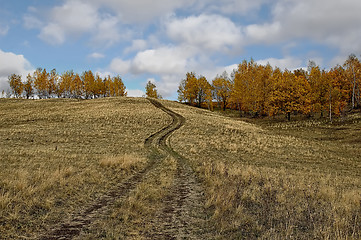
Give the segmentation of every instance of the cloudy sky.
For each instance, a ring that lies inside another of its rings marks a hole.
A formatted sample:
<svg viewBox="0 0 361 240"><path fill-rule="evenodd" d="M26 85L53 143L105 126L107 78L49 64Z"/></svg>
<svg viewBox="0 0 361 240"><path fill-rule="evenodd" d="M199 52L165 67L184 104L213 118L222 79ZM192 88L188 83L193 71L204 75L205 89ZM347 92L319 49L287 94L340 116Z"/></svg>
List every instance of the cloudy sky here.
<svg viewBox="0 0 361 240"><path fill-rule="evenodd" d="M71 69L79 73L89 69L102 75L121 75L130 96L142 96L147 80L155 82L161 94L167 99L176 99L176 91L180 81L185 77L186 72L193 71L198 75L205 75L210 81L225 70L229 73L244 59L248 60L252 58L259 63L291 69L306 67L309 60L313 60L323 68L329 68L338 64L342 64L349 54L354 52L359 58L361 51L361 0L355 0L204 0L18 0L0 0L0 90L7 89L7 77L12 73L25 74L39 67L50 70L54 68L60 73Z"/></svg>

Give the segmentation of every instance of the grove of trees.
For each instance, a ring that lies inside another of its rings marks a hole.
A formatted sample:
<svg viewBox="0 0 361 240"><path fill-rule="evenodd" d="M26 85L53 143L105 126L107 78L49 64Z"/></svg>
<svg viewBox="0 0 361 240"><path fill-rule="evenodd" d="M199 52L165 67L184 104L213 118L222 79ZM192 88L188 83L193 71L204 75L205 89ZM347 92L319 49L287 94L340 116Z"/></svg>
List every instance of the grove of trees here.
<svg viewBox="0 0 361 240"><path fill-rule="evenodd" d="M123 96L127 96L126 88L120 76L111 77L109 76L102 78L98 74L94 75L92 71L85 71L80 75L71 71L67 71L59 75L54 68L49 72L45 69L39 68L32 74L27 74L26 81L22 82L21 75L13 74L9 76L9 83L12 93L16 98L23 97L28 99L34 97L35 94L39 99L59 97L57 98L69 98L88 99L104 97Z"/></svg>
<svg viewBox="0 0 361 240"><path fill-rule="evenodd" d="M333 115L340 115L348 109L360 108L361 62L353 53L348 58L343 65L334 67L329 70L322 70L311 60L307 70L299 69L292 71L286 69L283 71L278 68L272 68L269 64L265 66L258 64L252 60L248 61L244 60L232 74L230 79L226 72L212 80L211 84L202 76L197 77L195 73L191 72L186 74L186 78L181 81L178 90L178 100L193 105L211 108L212 110L215 99L219 108L226 109L226 108L238 110L242 114L246 114L254 116L273 116L279 114L285 114L290 121L291 115L298 113L310 116L317 114L323 116L327 113L331 121Z"/></svg>

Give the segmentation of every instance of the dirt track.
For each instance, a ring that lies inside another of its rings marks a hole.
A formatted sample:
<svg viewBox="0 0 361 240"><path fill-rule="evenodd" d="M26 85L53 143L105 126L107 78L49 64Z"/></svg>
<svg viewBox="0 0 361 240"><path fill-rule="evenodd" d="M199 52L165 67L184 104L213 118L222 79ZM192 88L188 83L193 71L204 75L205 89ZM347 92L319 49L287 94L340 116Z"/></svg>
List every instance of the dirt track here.
<svg viewBox="0 0 361 240"><path fill-rule="evenodd" d="M209 228L207 225L207 216L204 207L204 199L202 187L195 174L185 159L173 150L170 145L168 139L172 132L180 128L185 122L185 118L165 107L157 101L152 99L149 99L153 105L165 112L172 117L173 121L168 127L163 130L155 142L153 140L152 144L157 148L168 153L177 160L177 172L176 172L170 193L164 201L164 208L159 210L156 218L152 221L153 231L147 234L146 238L153 239L210 239Z"/></svg>
<svg viewBox="0 0 361 240"><path fill-rule="evenodd" d="M173 132L181 127L185 122L185 118L165 107L159 101L152 99L148 99L154 106L163 111L172 117L172 122L167 126L148 137L145 141L145 146L154 151L159 151L176 159L177 163L177 169L171 189L163 202L163 208L158 210L154 219L149 223L152 227L150 232L144 233L144 237L150 239L210 239L207 223L207 216L204 209L204 203L202 187L191 168L187 164L185 159L175 152L173 150L168 142L168 138ZM75 213L63 222L49 230L39 238L43 240L58 239L71 239L81 234L82 230L90 225L97 219L105 215L116 199L126 198L133 189L143 180L147 173L153 170L157 160L151 160L146 168L130 177L117 186L106 195L85 207L83 211Z"/></svg>

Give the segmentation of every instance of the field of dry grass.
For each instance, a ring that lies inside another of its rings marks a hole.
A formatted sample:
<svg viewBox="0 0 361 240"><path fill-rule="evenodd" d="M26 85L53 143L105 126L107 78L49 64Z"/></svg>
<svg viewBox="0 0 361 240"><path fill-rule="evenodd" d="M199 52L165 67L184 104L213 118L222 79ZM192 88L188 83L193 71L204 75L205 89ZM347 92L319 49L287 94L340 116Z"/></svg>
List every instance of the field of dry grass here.
<svg viewBox="0 0 361 240"><path fill-rule="evenodd" d="M213 211L212 219L222 238L243 239L255 238L270 239L361 239L361 118L358 114L350 116L342 123L331 125L321 121L271 122L259 122L248 123L191 107L168 102L164 105L188 119L182 130L172 134L171 143L173 148L187 158L205 184L207 200L207 207Z"/></svg>
<svg viewBox="0 0 361 240"><path fill-rule="evenodd" d="M172 119L161 111L156 111L146 99L115 98L84 101L59 99L53 100L26 100L0 99L0 239L24 239L28 237L35 237L64 219L69 218L74 213L82 210L88 204L99 198L135 172L147 166L149 152L144 147L144 140L150 135L160 129Z"/></svg>
<svg viewBox="0 0 361 240"><path fill-rule="evenodd" d="M0 239L35 239L59 224L75 217L95 201L114 198L108 208L92 212L92 223L81 228L81 232L73 235L78 239L136 239L175 236L175 228L167 235L166 231L168 222L173 228L180 224L185 232L197 223L178 223L186 219L198 220L178 211L192 211L189 203L204 192L205 202L199 200L197 204L204 203L207 212L198 218L205 220L212 230L205 229L208 239L361 239L361 114L350 115L342 122L336 122L332 125L318 120L296 121L243 121L207 111L168 101L160 101L167 107L185 117L185 125L170 135L169 144L183 158L165 151L147 148L143 143L147 138L172 122L172 118L145 99L127 98L108 98L82 101L62 99L44 100L28 100L0 99ZM122 183L133 184L125 195L112 194ZM191 170L180 170L190 165L198 176L193 177ZM176 200L176 206L168 207ZM190 185L179 186L188 181ZM182 202L183 196L188 199Z"/></svg>

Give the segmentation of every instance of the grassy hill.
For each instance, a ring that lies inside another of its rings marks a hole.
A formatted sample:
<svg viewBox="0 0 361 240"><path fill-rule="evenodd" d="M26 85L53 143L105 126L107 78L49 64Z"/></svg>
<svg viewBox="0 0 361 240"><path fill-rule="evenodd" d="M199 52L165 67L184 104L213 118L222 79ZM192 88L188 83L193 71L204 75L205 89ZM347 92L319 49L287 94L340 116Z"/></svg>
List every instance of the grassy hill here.
<svg viewBox="0 0 361 240"><path fill-rule="evenodd" d="M357 239L361 237L361 118L359 114L354 114L340 124L330 125L321 121L268 122L256 121L249 123L207 111L168 101L159 101L167 108L183 116L186 120L181 128L167 135L166 149L144 146L145 139L172 123L172 117L143 98L108 98L82 101L65 99L33 100L0 99L0 239L48 238L46 234L67 224L67 234L79 239L165 238L191 236L197 238L234 239L265 238L269 239L302 238ZM181 235L174 230L167 232L170 223L173 228L183 229ZM195 208L203 210L190 218Z"/></svg>

